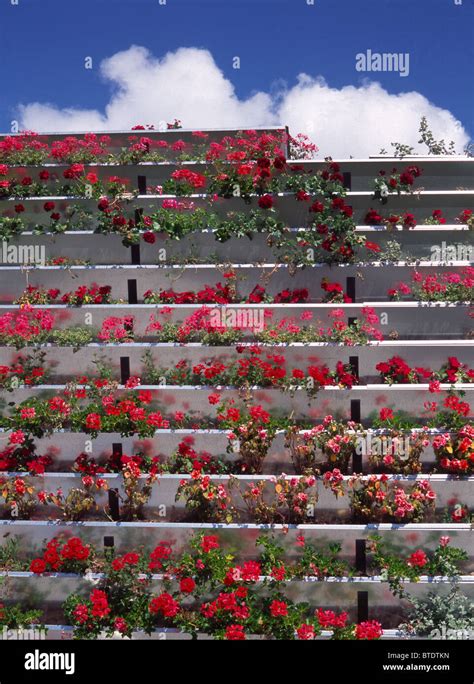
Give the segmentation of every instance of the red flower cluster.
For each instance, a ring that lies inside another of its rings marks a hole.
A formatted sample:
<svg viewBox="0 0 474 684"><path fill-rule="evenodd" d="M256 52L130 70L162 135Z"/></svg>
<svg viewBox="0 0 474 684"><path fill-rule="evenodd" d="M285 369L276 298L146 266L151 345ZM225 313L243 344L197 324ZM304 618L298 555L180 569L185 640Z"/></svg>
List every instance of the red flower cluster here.
<svg viewBox="0 0 474 684"><path fill-rule="evenodd" d="M250 610L245 601L248 591L245 586L240 586L235 592L221 592L215 600L211 602L203 603L200 609L201 614L208 619L215 618L215 619L222 618L234 618L238 620L246 620L250 615Z"/></svg>
<svg viewBox="0 0 474 684"><path fill-rule="evenodd" d="M190 186L195 190L206 187L206 177L200 173L194 172L186 168L182 168L175 171L171 174L171 178L179 184L183 183Z"/></svg>
<svg viewBox="0 0 474 684"><path fill-rule="evenodd" d="M432 371L421 367L413 369L399 356L394 356L385 362L381 362L376 365L376 369L381 375L385 382L408 384L415 382L421 382L429 380L432 375Z"/></svg>
<svg viewBox="0 0 474 684"><path fill-rule="evenodd" d="M356 626L356 630L355 635L357 639L364 640L370 640L379 639L382 635L382 627L380 623L374 620L360 623Z"/></svg>
<svg viewBox="0 0 474 684"><path fill-rule="evenodd" d="M383 225L384 221L383 217L375 210L371 208L366 214L364 221L365 225Z"/></svg>
<svg viewBox="0 0 474 684"><path fill-rule="evenodd" d="M251 292L247 299L249 303L273 302L276 303L303 303L307 302L309 295L307 288L297 288L293 290L288 288L279 292L274 296L267 294L265 288L259 285L256 285Z"/></svg>
<svg viewBox="0 0 474 684"><path fill-rule="evenodd" d="M100 286L94 283L90 286L84 285L79 287L73 292L62 295L61 299L61 303L77 306L88 303L95 304L103 304L111 302L110 296L111 290L111 286Z"/></svg>
<svg viewBox="0 0 474 684"><path fill-rule="evenodd" d="M335 282L331 283L325 277L321 282L321 288L327 293L324 297L323 302L342 303L351 303L352 299L344 293L343 287L339 283Z"/></svg>
<svg viewBox="0 0 474 684"><path fill-rule="evenodd" d="M150 554L150 560L148 565L149 571L157 571L162 570L163 566L163 562L168 560L172 554L172 550L170 545L166 542L160 542Z"/></svg>
<svg viewBox="0 0 474 684"><path fill-rule="evenodd" d="M395 383L407 384L429 382L431 392L440 392L439 382L451 383L468 382L474 382L474 370L463 364L455 357L448 357L448 362L438 371L420 367L411 368L401 357L395 356L386 361L378 363L376 368L380 373L384 381L390 384Z"/></svg>
<svg viewBox="0 0 474 684"><path fill-rule="evenodd" d="M171 618L176 616L180 610L180 607L177 601L167 592L164 592L158 596L151 599L149 606L149 612L154 615L161 614L166 618Z"/></svg>
<svg viewBox="0 0 474 684"><path fill-rule="evenodd" d="M465 224L469 224L472 222L474 214L473 210L469 209L467 209L462 211L456 220L458 223Z"/></svg>
<svg viewBox="0 0 474 684"><path fill-rule="evenodd" d="M245 640L246 638L244 629L242 625L234 624L226 627L225 638L228 640Z"/></svg>
<svg viewBox="0 0 474 684"><path fill-rule="evenodd" d="M77 605L73 612L75 618L79 624L84 624L95 619L99 620L107 617L111 611L106 594L104 591L96 589L90 595L89 600L90 604L83 603Z"/></svg>
<svg viewBox="0 0 474 684"><path fill-rule="evenodd" d="M115 557L112 561L112 569L117 572L119 572L126 568L129 568L137 565L140 559L139 555L136 553L130 552L120 556Z"/></svg>
<svg viewBox="0 0 474 684"><path fill-rule="evenodd" d="M98 334L99 339L105 342L125 342L133 339L133 316L127 316L121 317L111 316L103 321L101 330Z"/></svg>
<svg viewBox="0 0 474 684"><path fill-rule="evenodd" d="M410 555L408 559L408 565L414 567L418 567L423 568L428 562L428 558L426 554L423 550L417 550Z"/></svg>
<svg viewBox="0 0 474 684"><path fill-rule="evenodd" d="M358 384L358 380L352 372L349 366L338 360L334 374L332 373L326 365L320 366L312 366L308 367L308 376L314 380L316 385L327 386L331 386L338 385L347 388L351 388L354 384Z"/></svg>
<svg viewBox="0 0 474 684"><path fill-rule="evenodd" d="M32 561L29 569L36 574L41 574L45 572L56 572L60 571L65 572L71 566L71 562L78 561L82 562L87 560L90 556L91 551L89 545L84 545L81 538L73 537L65 541L55 538L48 542L45 550L41 558L37 558Z"/></svg>
<svg viewBox="0 0 474 684"><path fill-rule="evenodd" d="M16 363L9 366L0 365L0 388L8 384L8 382L15 378L18 384L31 385L36 385L42 383L45 373L43 366L28 364L27 360L22 357L19 357Z"/></svg>
<svg viewBox="0 0 474 684"><path fill-rule="evenodd" d="M59 140L53 141L51 144L50 156L59 163L66 161L78 155L79 153L84 154L93 158L102 157L107 153L107 146L110 145L111 139L109 135L99 135L92 133L86 133L83 139L78 138L74 136L67 136Z"/></svg>
<svg viewBox="0 0 474 684"><path fill-rule="evenodd" d="M201 548L203 552L207 554L211 551L220 547L219 538L215 535L204 535L201 542Z"/></svg>
<svg viewBox="0 0 474 684"><path fill-rule="evenodd" d="M316 615L321 628L326 629L343 628L346 626L348 615L346 612L342 612L337 616L333 611L329 610L324 610L319 608L316 612Z"/></svg>
<svg viewBox="0 0 474 684"><path fill-rule="evenodd" d="M367 225L378 225L376 226L386 225L390 227L401 225L405 228L414 228L416 225L416 221L414 216L412 213L406 212L402 215L391 214L388 218L384 218L378 211L371 208L365 215L364 222Z"/></svg>
<svg viewBox="0 0 474 684"><path fill-rule="evenodd" d="M288 614L288 607L286 602L282 601L274 600L270 605L270 612L273 617L286 617Z"/></svg>
<svg viewBox="0 0 474 684"><path fill-rule="evenodd" d="M0 316L0 340L7 342L14 338L18 338L25 342L29 342L43 333L49 331L53 328L54 321L54 317L51 312L43 310L29 310L25 308L19 312L8 312Z"/></svg>
<svg viewBox="0 0 474 684"><path fill-rule="evenodd" d="M153 290L147 290L144 294L144 299L145 303L187 304L205 304L214 303L225 304L233 301L232 291L230 286L217 283L215 287L205 285L203 289L197 292L190 291L176 292L172 289L166 290L161 290L155 293Z"/></svg>

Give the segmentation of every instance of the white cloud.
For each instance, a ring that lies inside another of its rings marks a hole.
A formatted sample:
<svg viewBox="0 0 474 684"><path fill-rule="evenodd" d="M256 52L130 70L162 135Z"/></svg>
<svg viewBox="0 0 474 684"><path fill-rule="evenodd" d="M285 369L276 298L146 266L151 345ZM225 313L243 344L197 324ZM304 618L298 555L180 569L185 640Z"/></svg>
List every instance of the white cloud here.
<svg viewBox="0 0 474 684"><path fill-rule="evenodd" d="M455 141L457 150L461 150L469 140L467 132L448 110L437 107L416 91L396 95L388 93L379 83L367 81L358 87L348 86L338 89L329 87L322 77L313 78L306 74L300 74L292 88L284 86L276 93L257 92L247 99L239 99L231 82L218 67L209 51L195 48L181 48L158 59L143 47L131 46L128 50L122 51L103 61L100 67L103 78L113 86L114 91L104 113L96 110L59 109L52 104L34 103L19 106L21 128L39 131L89 131L127 129L138 123L146 124L181 119L185 128L249 127L276 124L287 124L293 134L300 132L308 134L318 145L322 156L329 155L336 157L376 154L383 147L390 151L390 142L397 141L417 147L419 119L425 114L436 138Z"/></svg>

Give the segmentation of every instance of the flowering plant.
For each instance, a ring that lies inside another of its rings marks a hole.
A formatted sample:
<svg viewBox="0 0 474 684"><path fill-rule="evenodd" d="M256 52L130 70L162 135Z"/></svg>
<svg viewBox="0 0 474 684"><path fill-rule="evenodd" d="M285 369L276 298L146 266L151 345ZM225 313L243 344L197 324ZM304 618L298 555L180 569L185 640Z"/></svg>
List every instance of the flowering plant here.
<svg viewBox="0 0 474 684"><path fill-rule="evenodd" d="M180 324L170 322L169 317L173 311L168 307L164 307L158 312L158 316L162 316L162 321L152 313L146 332L149 338L163 342L172 341L178 341L182 343L198 341L206 345L228 345L240 340L243 334L243 329L248 327L252 332L258 322L251 316L243 320L232 320L233 311L230 315L230 321L227 320L226 310L213 309L203 306L195 311Z"/></svg>
<svg viewBox="0 0 474 684"><path fill-rule="evenodd" d="M248 347L236 348L242 354L242 358L225 363L215 360L199 363L193 366L186 360L179 361L174 368L157 368L152 365L152 361L146 363L146 378L152 382L157 379L170 385L199 385L210 386L231 385L236 387L249 388L257 386L266 387L275 387L293 393L299 388L304 389L310 397L317 393L321 387L330 386L351 387L358 382L349 365L338 362L333 372L325 365L308 367L306 371L296 368L289 373L285 366L285 357L280 354L266 354L265 359L260 358L264 349L254 344ZM243 356L244 350L247 355Z"/></svg>
<svg viewBox="0 0 474 684"><path fill-rule="evenodd" d="M33 165L40 165L47 161L80 165L95 162L115 164L135 164L145 162L161 162L166 161L185 162L191 160L210 162L217 159L243 162L265 156L282 155L282 150L288 145L294 159L311 158L317 148L304 134L293 137L285 131L266 132L260 133L254 130L239 131L235 136L227 135L221 139L209 141L209 134L201 131L193 131L190 142L165 136L159 137L159 131L150 126L134 126L127 140L127 146L115 153L110 151L112 138L104 134L87 133L80 137L72 135L48 142L35 132L25 131L18 134L4 137L0 144L0 163L16 166ZM181 122L176 119L167 125L169 130L181 129ZM148 132L143 135L140 131Z"/></svg>
<svg viewBox="0 0 474 684"><path fill-rule="evenodd" d="M422 573L431 576L447 576L454 582L459 574L459 564L469 558L464 550L449 545L450 537L441 537L435 550L429 555L421 549L414 550L408 558L403 558L388 551L382 538L378 535L371 535L367 543L376 567L381 569L381 576L389 583L391 591L401 598L406 597L407 593L403 581L418 582Z"/></svg>
<svg viewBox="0 0 474 684"><path fill-rule="evenodd" d="M432 274L424 277L418 271L412 275L412 285L410 286L405 283L400 283L394 288L390 289L387 293L391 300L400 301L405 297L412 299L423 301L443 301L454 302L463 301L467 302L472 300L474 296L474 267L466 267L459 273Z"/></svg>
<svg viewBox="0 0 474 684"><path fill-rule="evenodd" d="M48 572L76 573L81 574L85 573L94 559L94 549L88 544L84 544L80 538L76 537L57 537L46 543L44 552L39 556L32 560L30 566L30 571L36 574L42 574Z"/></svg>
<svg viewBox="0 0 474 684"><path fill-rule="evenodd" d="M467 209L462 211L456 219L456 222L468 226L471 230L474 229L474 213L472 209Z"/></svg>
<svg viewBox="0 0 474 684"><path fill-rule="evenodd" d="M84 304L100 304L113 303L110 295L111 291L111 286L100 286L94 283L89 286L84 285L79 287L73 292L66 293L62 295L58 289L46 289L30 285L26 289L14 303L22 305L28 304L31 305L59 303L75 306L80 306Z"/></svg>
<svg viewBox="0 0 474 684"><path fill-rule="evenodd" d="M455 474L466 475L474 473L474 428L467 424L454 433L445 433L435 436L433 440L433 448L436 456L437 464L442 471Z"/></svg>
<svg viewBox="0 0 474 684"><path fill-rule="evenodd" d="M267 293L264 287L256 285L247 297L238 297L234 283L235 275L231 272L223 275L228 282L224 285L220 282L213 286L205 285L202 289L196 292L190 291L176 292L172 289L155 292L149 289L143 295L145 303L164 304L208 304L215 303L219 304L240 303L259 303L263 302L286 303L301 303L307 301L309 294L307 289L285 289L273 296Z"/></svg>
<svg viewBox="0 0 474 684"><path fill-rule="evenodd" d="M68 203L62 213L56 210L55 202L49 201L43 205L44 214L39 223L33 223L27 219L22 218L21 215L25 210L25 206L21 203L14 205L14 215L0 216L0 235L2 239L8 241L12 238L26 231L32 231L35 235L54 234L61 234L66 231L83 230L89 229L93 216L93 212L83 205Z"/></svg>
<svg viewBox="0 0 474 684"><path fill-rule="evenodd" d="M106 481L101 478L94 478L90 476L82 476L82 487L74 487L70 488L66 496L60 488L55 492L50 492L42 491L38 493L38 498L41 503L45 505L51 504L59 508L66 520L78 521L87 516L90 512L98 510L98 507L94 497L95 492L106 491L108 487Z"/></svg>
<svg viewBox="0 0 474 684"><path fill-rule="evenodd" d="M443 216L442 210L438 209L434 210L433 209L432 215L429 217L425 219L424 224L427 225L442 225L446 224L446 220Z"/></svg>
<svg viewBox="0 0 474 684"><path fill-rule="evenodd" d="M231 504L231 500L227 491L224 485L215 482L208 476L199 471L193 471L188 479L181 480L174 500L178 501L184 498L187 514L194 522L205 522L210 521L231 523L235 515L235 511Z"/></svg>
<svg viewBox="0 0 474 684"><path fill-rule="evenodd" d="M313 475L294 477L288 477L284 474L270 480L264 480L250 484L246 490L242 491L240 482L233 476L229 486L238 489L252 519L258 524L300 524L314 519L317 500L317 494L315 490L316 479Z"/></svg>
<svg viewBox="0 0 474 684"><path fill-rule="evenodd" d="M345 422L338 421L328 414L324 419L322 424L316 426L307 432L301 432L297 426L292 426L287 430L285 446L289 448L293 464L297 473L311 472L315 474L336 467L346 473L357 439L357 431L362 430L362 426L352 421Z"/></svg>
<svg viewBox="0 0 474 684"><path fill-rule="evenodd" d="M151 290L147 290L143 296L145 303L149 303L158 304L162 303L169 304L193 304L198 303L205 304L214 303L225 304L234 301L233 294L229 285L224 285L217 283L214 287L206 285L199 292L188 291L180 292L176 292L172 289L155 292Z"/></svg>
<svg viewBox="0 0 474 684"><path fill-rule="evenodd" d="M168 594L164 593L151 600L150 611L166 618L169 623L180 626L182 631L195 635L199 632L210 634L216 639L235 640L245 640L247 634L262 634L268 638L308 640L316 639L320 635L322 630L331 630L333 639L379 639L382 633L381 624L375 621L361 623L357 625L348 624L348 614L344 612L337 615L331 610L318 609L310 615L307 604L293 602L280 592L274 591L268 598L256 594L255 590L244 582L238 582L236 588L232 587L221 592L215 600L202 603L199 609L190 615L183 607Z"/></svg>
<svg viewBox="0 0 474 684"><path fill-rule="evenodd" d="M132 316L128 316L120 317L112 316L107 318L103 321L101 330L98 334L98 337L101 341L109 343L120 343L133 341L134 337L133 327L134 317Z"/></svg>
<svg viewBox="0 0 474 684"><path fill-rule="evenodd" d="M429 416L427 423L428 427L440 428L444 430L449 430L456 431L468 423L468 417L471 413L471 408L470 403L461 400L465 393L462 391L456 391L452 389L447 392L443 402L442 407L436 402L425 402L424 407Z"/></svg>
<svg viewBox="0 0 474 684"><path fill-rule="evenodd" d="M338 542L330 543L323 547L313 544L302 535L298 535L295 546L299 555L293 563L289 562L285 553L285 548L279 543L275 537L263 534L256 539L256 545L262 547L259 563L262 569L261 574L271 577L271 581L277 582L297 578L312 577L319 580L329 577L353 576L353 570L346 560L338 558L342 547Z"/></svg>
<svg viewBox="0 0 474 684"><path fill-rule="evenodd" d="M383 434L372 438L368 441L369 447L367 453L370 465L374 472L388 472L400 474L412 474L421 472L422 467L421 458L424 451L430 444L426 427L418 432L412 431L408 434L403 430L395 428L388 428Z"/></svg>
<svg viewBox="0 0 474 684"><path fill-rule="evenodd" d="M81 594L71 594L63 604L63 611L69 621L74 627L74 637L82 639L95 639L102 633L109 637L117 635L124 636L131 636L132 631L138 629L150 634L153 624L152 614L147 610L150 599L150 571L143 567L139 554L131 552L115 557L111 554L107 560L106 574L86 600Z"/></svg>
<svg viewBox="0 0 474 684"><path fill-rule="evenodd" d="M194 441L194 437L190 435L183 438L176 449L164 462L160 463L161 472L189 474L195 471L202 472L208 474L222 474L240 471L240 466L232 461L228 461L211 455L210 453L203 451L198 452L193 448Z"/></svg>
<svg viewBox="0 0 474 684"><path fill-rule="evenodd" d="M430 485L428 480L420 480L410 487L402 488L393 481L389 480L387 475L372 475L365 478L357 475L350 477L349 486L350 504L353 516L356 521L383 522L422 522L433 513L436 496Z"/></svg>
<svg viewBox="0 0 474 684"><path fill-rule="evenodd" d="M120 516L122 520L131 521L144 518L143 509L151 496L153 483L157 480L158 468L156 465L150 467L148 474L143 484L141 484L140 479L142 472L134 459L126 457L122 459L122 470L123 484L125 495L121 506Z"/></svg>
<svg viewBox="0 0 474 684"><path fill-rule="evenodd" d="M238 454L239 458L238 465L242 473L259 474L263 469L263 462L271 446L277 427L271 419L270 414L259 405L251 405L247 402L244 409L236 407L233 400L219 404L217 411L217 419L222 427L231 430L228 436L227 453ZM210 398L211 403L215 400L212 394Z"/></svg>
<svg viewBox="0 0 474 684"><path fill-rule="evenodd" d="M14 346L18 349L25 345L25 343L41 343L47 339L54 324L54 316L49 311L37 309L35 310L25 308L19 312L10 311L4 314L0 315L0 344L6 346Z"/></svg>
<svg viewBox="0 0 474 684"><path fill-rule="evenodd" d="M387 226L387 230L392 230L396 225L401 225L405 228L414 228L416 225L416 221L414 216L411 212L406 212L402 215L391 214L387 217L383 217L378 211L371 208L365 215L364 222L367 225L375 225L379 226L383 225Z"/></svg>
<svg viewBox="0 0 474 684"><path fill-rule="evenodd" d="M381 340L383 336L379 328L374 325L379 322L379 318L372 307L362 307L362 320L356 320L350 324L346 323L343 319L345 312L341 309L335 309L329 312L332 322L331 326L325 326L319 322L314 325L310 324L302 324L293 317L284 318L274 325L266 323L262 332L255 334L258 340L266 343L299 342L317 342L321 341L339 343L350 346L366 344L370 339ZM312 311L306 311L299 315L301 320L305 323L312 319Z"/></svg>
<svg viewBox="0 0 474 684"><path fill-rule="evenodd" d="M376 367L384 381L389 384L395 384L399 383L410 384L424 382L430 382L430 392L436 392L440 391L438 386L440 382L456 383L463 382L472 382L474 379L474 370L463 364L455 357L449 357L447 363L443 365L439 371L434 371L420 367L411 368L401 357L395 356L386 361L378 363Z"/></svg>
<svg viewBox="0 0 474 684"><path fill-rule="evenodd" d="M58 266L64 268L68 268L71 266L83 266L90 265L90 261L86 259L77 259L66 256L59 256L55 257L51 257L48 259L46 259L46 265L53 266Z"/></svg>
<svg viewBox="0 0 474 684"><path fill-rule="evenodd" d="M13 472L28 471L33 475L40 475L44 473L46 468L52 464L53 460L50 454L40 455L36 454L36 445L31 437L26 437L23 433L11 432L9 436L8 444L0 453L0 472Z"/></svg>
<svg viewBox="0 0 474 684"><path fill-rule="evenodd" d="M6 178L0 181L0 197L24 199L30 197L61 197L66 196L75 197L98 198L104 195L117 196L122 195L126 192L129 179L112 176L102 182L95 171L87 171L83 164L75 163L63 171L63 177L67 182L61 181L56 172L52 172L43 168L38 175L37 181L23 171L17 172L17 177ZM49 201L44 204L44 211L52 211L55 207L55 202ZM0 177L8 175L8 168L4 165L0 165Z"/></svg>
<svg viewBox="0 0 474 684"><path fill-rule="evenodd" d="M156 429L169 427L169 423L160 413L149 406L152 400L150 391L140 390L116 396L117 385L106 380L94 379L88 387L78 386L76 382L68 384L63 394L44 399L35 397L26 400L14 408L12 417L4 421L4 425L12 429L21 428L16 431L18 445L24 442L27 432L39 437L58 429L65 429L87 433L94 437L101 431L114 432L131 435L136 433L143 437L153 435ZM175 419L177 424L182 423L183 418L180 416ZM83 384L87 384L87 378L80 378Z"/></svg>
<svg viewBox="0 0 474 684"><path fill-rule="evenodd" d="M36 507L37 503L35 495L36 491L29 481L22 477L17 476L9 477L0 475L0 496L4 501L5 506L4 513L8 518L24 520L29 519Z"/></svg>
<svg viewBox="0 0 474 684"><path fill-rule="evenodd" d="M44 352L40 351L36 351L29 356L20 356L9 366L0 365L0 388L11 391L17 388L21 385L32 386L36 386L44 383L48 377L44 367Z"/></svg>
<svg viewBox="0 0 474 684"><path fill-rule="evenodd" d="M73 292L62 295L61 300L62 303L74 306L80 306L86 304L104 304L113 303L110 295L111 291L111 287L107 285L105 286L100 286L94 283L90 286L80 286Z"/></svg>
<svg viewBox="0 0 474 684"><path fill-rule="evenodd" d="M195 194L200 190L204 191L206 186L206 176L198 172L193 171L187 168L180 168L172 172L171 178L164 183L162 187L163 193L178 196L186 196Z"/></svg>
<svg viewBox="0 0 474 684"><path fill-rule="evenodd" d="M322 300L323 302L338 303L351 303L352 299L344 293L343 287L337 282L331 282L326 278L321 279L321 287L326 293Z"/></svg>
<svg viewBox="0 0 474 684"><path fill-rule="evenodd" d="M399 195L403 192L411 192L415 179L422 175L422 170L417 165L410 165L400 172L394 167L389 175L383 170L379 172L379 177L374 182L374 198L378 199L383 203L387 202L388 195L396 193Z"/></svg>
<svg viewBox="0 0 474 684"><path fill-rule="evenodd" d="M365 245L369 249L373 246L362 236L357 234L352 207L345 203L345 190L340 186L337 191L327 189L322 192L321 198L311 204L309 208L310 219L307 227L295 233L283 233L280 237L276 237L274 241L278 257L282 263L288 263L293 270L298 266L312 264L316 262L337 263L352 263L356 257L356 249Z"/></svg>

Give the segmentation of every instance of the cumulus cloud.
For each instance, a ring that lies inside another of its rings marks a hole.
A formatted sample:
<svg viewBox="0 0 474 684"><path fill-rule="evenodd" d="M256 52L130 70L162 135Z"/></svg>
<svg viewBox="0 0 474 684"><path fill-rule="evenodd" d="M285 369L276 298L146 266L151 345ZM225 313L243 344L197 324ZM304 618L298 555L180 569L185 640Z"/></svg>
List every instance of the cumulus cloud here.
<svg viewBox="0 0 474 684"><path fill-rule="evenodd" d="M330 87L323 78L302 74L298 75L294 87L281 85L279 90L270 93L256 92L246 99L239 99L231 82L218 67L209 51L195 48L181 48L158 59L144 47L132 46L103 61L100 66L101 77L114 88L110 100L103 112L92 109L59 109L53 104L38 102L18 105L19 116L22 128L44 132L90 131L127 129L138 123L146 124L181 119L185 128L245 127L286 124L292 133L304 132L319 146L321 155L343 156L365 156L378 153L383 146L390 151L390 142L396 141L418 147L418 127L421 116L426 116L437 139L455 140L457 150L462 150L469 140L467 132L449 111L436 106L417 91L391 95L377 82L365 81L359 86L346 86L339 89Z"/></svg>

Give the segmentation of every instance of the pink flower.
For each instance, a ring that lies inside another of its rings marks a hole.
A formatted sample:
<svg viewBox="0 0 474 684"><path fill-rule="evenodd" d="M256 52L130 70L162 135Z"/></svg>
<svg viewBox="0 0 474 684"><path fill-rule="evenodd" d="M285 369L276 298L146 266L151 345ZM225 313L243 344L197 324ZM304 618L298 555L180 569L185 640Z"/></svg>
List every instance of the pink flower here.
<svg viewBox="0 0 474 684"><path fill-rule="evenodd" d="M13 432L10 435L9 443L12 444L22 444L25 440L25 434L20 430Z"/></svg>
<svg viewBox="0 0 474 684"><path fill-rule="evenodd" d="M20 414L22 420L26 420L34 418L36 414L36 411L34 407L32 408L25 408L21 409Z"/></svg>

